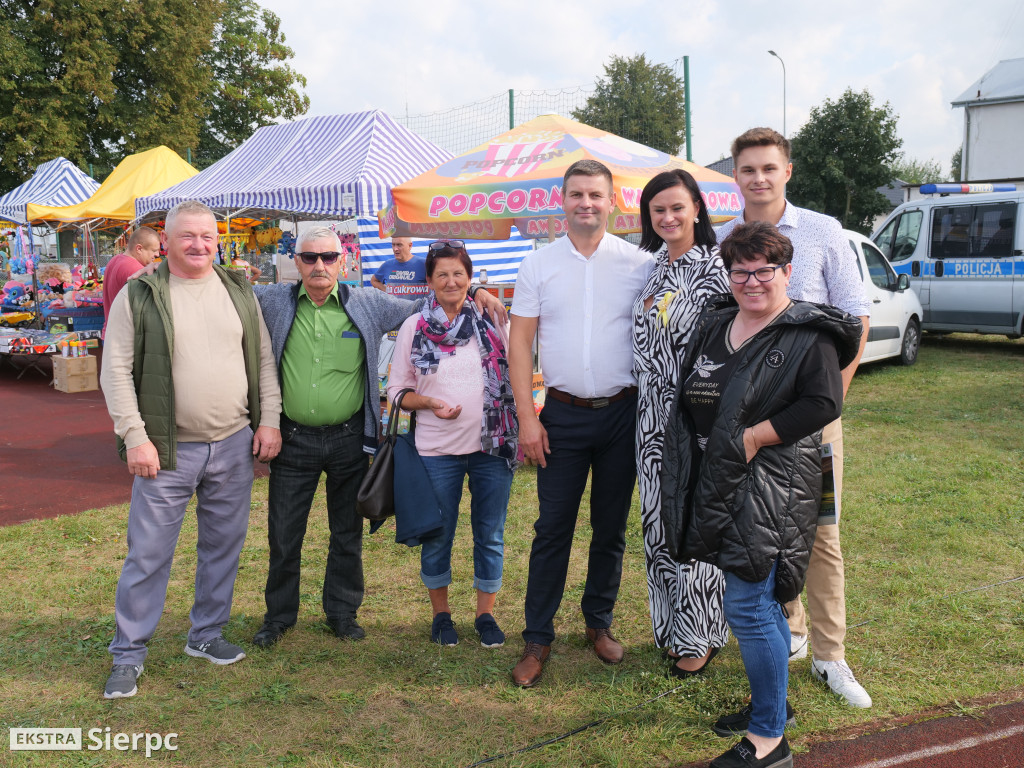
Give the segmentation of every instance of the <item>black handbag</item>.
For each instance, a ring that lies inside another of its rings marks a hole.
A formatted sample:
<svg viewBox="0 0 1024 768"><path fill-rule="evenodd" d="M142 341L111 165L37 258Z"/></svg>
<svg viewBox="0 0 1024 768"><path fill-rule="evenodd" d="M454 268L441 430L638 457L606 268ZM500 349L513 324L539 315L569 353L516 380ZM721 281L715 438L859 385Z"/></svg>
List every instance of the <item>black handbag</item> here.
<svg viewBox="0 0 1024 768"><path fill-rule="evenodd" d="M398 425L402 400L406 394L415 391L410 388L399 390L389 411L388 426L382 441L366 474L357 492L356 509L359 515L372 522L381 522L395 514L394 493L394 448L398 433Z"/></svg>

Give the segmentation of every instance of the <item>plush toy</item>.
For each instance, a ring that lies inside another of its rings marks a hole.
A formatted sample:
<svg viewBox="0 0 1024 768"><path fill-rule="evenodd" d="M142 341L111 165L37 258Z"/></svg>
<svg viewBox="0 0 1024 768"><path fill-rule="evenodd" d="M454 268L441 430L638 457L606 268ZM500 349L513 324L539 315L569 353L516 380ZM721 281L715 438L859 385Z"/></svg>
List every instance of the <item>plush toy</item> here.
<svg viewBox="0 0 1024 768"><path fill-rule="evenodd" d="M9 281L4 286L2 290L2 301L6 304L19 304L21 299L27 294L24 284L16 281Z"/></svg>

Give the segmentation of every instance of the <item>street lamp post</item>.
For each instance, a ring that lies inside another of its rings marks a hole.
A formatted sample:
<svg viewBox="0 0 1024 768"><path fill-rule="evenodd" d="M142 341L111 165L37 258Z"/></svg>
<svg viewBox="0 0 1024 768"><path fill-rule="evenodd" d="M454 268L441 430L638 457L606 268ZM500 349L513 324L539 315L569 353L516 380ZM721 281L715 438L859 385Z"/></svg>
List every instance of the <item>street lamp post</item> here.
<svg viewBox="0 0 1024 768"><path fill-rule="evenodd" d="M782 65L783 71L783 137L786 137L786 70L784 60L774 51L769 49L768 53L779 60Z"/></svg>

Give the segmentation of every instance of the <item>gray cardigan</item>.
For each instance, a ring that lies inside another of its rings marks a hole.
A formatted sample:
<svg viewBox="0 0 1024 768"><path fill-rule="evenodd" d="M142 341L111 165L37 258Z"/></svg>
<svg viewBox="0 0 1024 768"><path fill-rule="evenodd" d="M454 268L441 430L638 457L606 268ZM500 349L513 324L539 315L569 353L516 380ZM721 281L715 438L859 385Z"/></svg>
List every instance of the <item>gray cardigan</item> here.
<svg viewBox="0 0 1024 768"><path fill-rule="evenodd" d="M378 381L378 363L380 344L383 335L396 329L410 316L422 309L423 299L412 301L391 296L375 288L354 287L339 283L338 287L340 303L358 330L364 342L366 353L366 387L364 397L364 430L363 451L374 455L378 445L377 426L380 420L380 399ZM280 284L258 285L254 287L270 336L279 374L283 353L296 313L299 284Z"/></svg>

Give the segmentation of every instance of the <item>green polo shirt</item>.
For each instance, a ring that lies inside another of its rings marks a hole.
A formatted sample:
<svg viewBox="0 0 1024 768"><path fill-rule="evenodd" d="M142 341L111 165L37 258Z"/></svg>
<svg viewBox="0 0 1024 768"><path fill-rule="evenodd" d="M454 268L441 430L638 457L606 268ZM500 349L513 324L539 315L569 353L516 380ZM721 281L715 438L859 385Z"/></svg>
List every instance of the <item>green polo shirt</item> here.
<svg viewBox="0 0 1024 768"><path fill-rule="evenodd" d="M322 426L342 424L362 409L365 387L365 345L355 326L341 305L337 285L322 306L318 307L311 301L303 285L299 291L295 318L284 349L281 363L283 412L290 419L306 426Z"/></svg>

